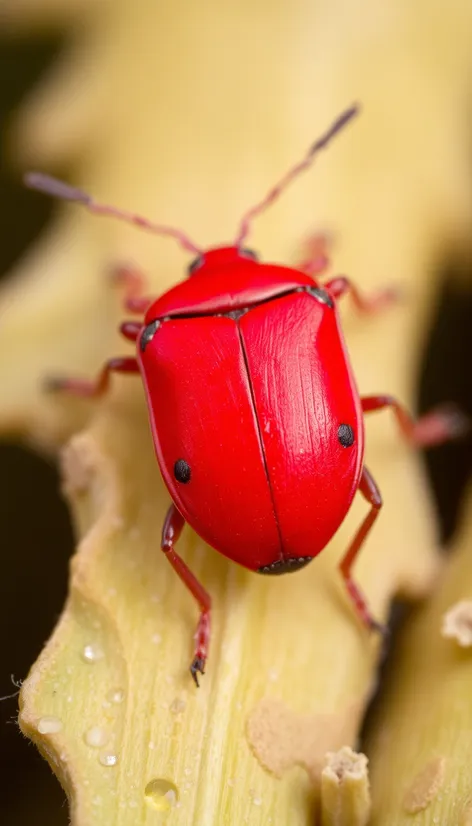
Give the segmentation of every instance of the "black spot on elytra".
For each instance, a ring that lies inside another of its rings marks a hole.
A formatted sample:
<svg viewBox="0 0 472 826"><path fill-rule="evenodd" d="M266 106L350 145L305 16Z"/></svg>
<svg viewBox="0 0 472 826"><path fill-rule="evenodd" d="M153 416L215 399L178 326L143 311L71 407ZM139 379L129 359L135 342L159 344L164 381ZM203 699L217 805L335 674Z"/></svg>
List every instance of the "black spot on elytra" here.
<svg viewBox="0 0 472 826"><path fill-rule="evenodd" d="M355 440L354 432L351 426L347 424L341 424L338 429L338 439L341 445L345 448L349 447L353 445Z"/></svg>
<svg viewBox="0 0 472 826"><path fill-rule="evenodd" d="M180 459L175 462L174 467L174 475L177 481L183 484L187 484L191 478L191 470L189 465L184 459Z"/></svg>

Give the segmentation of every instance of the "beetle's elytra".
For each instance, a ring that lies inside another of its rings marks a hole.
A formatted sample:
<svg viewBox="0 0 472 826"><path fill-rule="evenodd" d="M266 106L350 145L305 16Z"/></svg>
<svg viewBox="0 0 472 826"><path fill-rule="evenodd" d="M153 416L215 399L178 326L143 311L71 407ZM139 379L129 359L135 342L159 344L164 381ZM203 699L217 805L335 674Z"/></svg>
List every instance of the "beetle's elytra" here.
<svg viewBox="0 0 472 826"><path fill-rule="evenodd" d="M309 259L297 268L262 263L244 245L252 219L266 208L358 112L354 105L311 147L303 161L291 169L265 198L244 216L235 242L204 252L182 232L96 202L81 191L36 172L26 176L27 185L57 197L82 203L92 212L117 217L154 232L175 237L184 248L197 256L188 267L188 278L155 300L143 296L144 282L137 273L121 268L116 277L127 285L126 311L144 316L141 321L124 321L120 329L125 338L136 343L136 356L107 361L95 383L69 378L54 380L54 388L85 396L98 396L106 391L111 371L141 374L145 388L154 442L160 469L173 502L166 517L161 546L169 561L199 604L200 612L191 671L196 683L205 670L210 634L210 597L176 552L174 546L186 521L216 550L249 569L267 575L297 571L313 559L327 544L342 522L358 489L371 507L339 566L349 595L361 619L368 627L381 630L351 575L353 564L383 502L378 489L364 462L364 413L391 406L405 437L418 444L436 444L461 433L464 422L451 410L437 411L415 423L391 395L360 398L341 331L336 302L349 290L358 309L365 311L379 310L396 298L392 289L366 300L345 277L335 277L321 285L317 279L329 263L319 238Z"/></svg>

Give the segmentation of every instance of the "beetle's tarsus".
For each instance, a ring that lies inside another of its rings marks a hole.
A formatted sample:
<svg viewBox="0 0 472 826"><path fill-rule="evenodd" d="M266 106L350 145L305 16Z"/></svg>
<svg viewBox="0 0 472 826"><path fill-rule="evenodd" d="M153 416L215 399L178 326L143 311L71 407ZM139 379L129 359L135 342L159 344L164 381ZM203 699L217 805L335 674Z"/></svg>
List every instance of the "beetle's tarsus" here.
<svg viewBox="0 0 472 826"><path fill-rule="evenodd" d="M436 409L442 414L447 425L449 440L454 440L459 439L469 435L472 429L472 421L459 407L453 404L444 404Z"/></svg>
<svg viewBox="0 0 472 826"><path fill-rule="evenodd" d="M390 635L390 630L388 626L378 621L371 617L369 617L368 625L370 631L379 633L384 640L388 639Z"/></svg>
<svg viewBox="0 0 472 826"><path fill-rule="evenodd" d="M56 393L64 390L64 387L67 382L63 377L55 376L49 376L42 380L42 389L47 393Z"/></svg>
<svg viewBox="0 0 472 826"><path fill-rule="evenodd" d="M205 672L205 661L203 658L196 656L193 661L190 667L190 671L193 678L197 687L199 687L198 675L199 673L203 676Z"/></svg>

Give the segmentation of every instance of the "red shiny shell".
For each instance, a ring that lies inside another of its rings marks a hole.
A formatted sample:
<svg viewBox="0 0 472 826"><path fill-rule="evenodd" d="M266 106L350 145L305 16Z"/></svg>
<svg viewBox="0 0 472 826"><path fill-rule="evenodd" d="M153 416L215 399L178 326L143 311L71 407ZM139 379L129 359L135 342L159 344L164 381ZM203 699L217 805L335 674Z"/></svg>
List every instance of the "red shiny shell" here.
<svg viewBox="0 0 472 826"><path fill-rule="evenodd" d="M249 306L288 292L300 286L313 286L313 279L304 273L287 267L261 264L254 260L242 258L239 252L233 248L220 248L207 252L202 258L202 265L189 279L178 284L155 301L146 313L145 324L159 318L188 314L209 314L219 312L225 312Z"/></svg>
<svg viewBox="0 0 472 826"><path fill-rule="evenodd" d="M292 558L312 557L321 551L336 531L348 511L359 482L362 465L364 437L360 403L339 326L336 310L306 291L294 291L253 306L238 318L212 316L175 318L162 321L139 358L147 396L156 451L162 474L177 509L202 538L224 555L253 570ZM185 485L174 477L174 464L183 459L190 467L191 478ZM340 424L351 426L355 439L352 446L344 448L337 437Z"/></svg>

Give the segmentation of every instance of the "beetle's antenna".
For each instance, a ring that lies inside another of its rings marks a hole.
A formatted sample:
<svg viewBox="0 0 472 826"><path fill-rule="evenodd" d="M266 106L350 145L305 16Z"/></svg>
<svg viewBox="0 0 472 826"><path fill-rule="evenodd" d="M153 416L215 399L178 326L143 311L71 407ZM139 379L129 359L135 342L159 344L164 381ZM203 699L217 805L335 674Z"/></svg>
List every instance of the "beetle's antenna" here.
<svg viewBox="0 0 472 826"><path fill-rule="evenodd" d="M304 159L288 171L285 175L269 192L263 200L253 207L243 216L235 243L237 247L241 246L248 234L252 220L274 202L288 185L302 172L309 168L318 152L328 146L332 139L359 112L359 106L355 103L339 117L335 121L327 132L314 143L308 151Z"/></svg>
<svg viewBox="0 0 472 826"><path fill-rule="evenodd" d="M43 192L53 197L82 204L91 212L95 214L114 217L154 233L174 237L183 248L197 254L201 254L202 250L189 239L187 235L178 229L162 225L156 224L141 216L121 210L111 206L94 201L91 196L79 189L71 186L52 177L38 172L32 172L25 175L24 182L27 187Z"/></svg>

